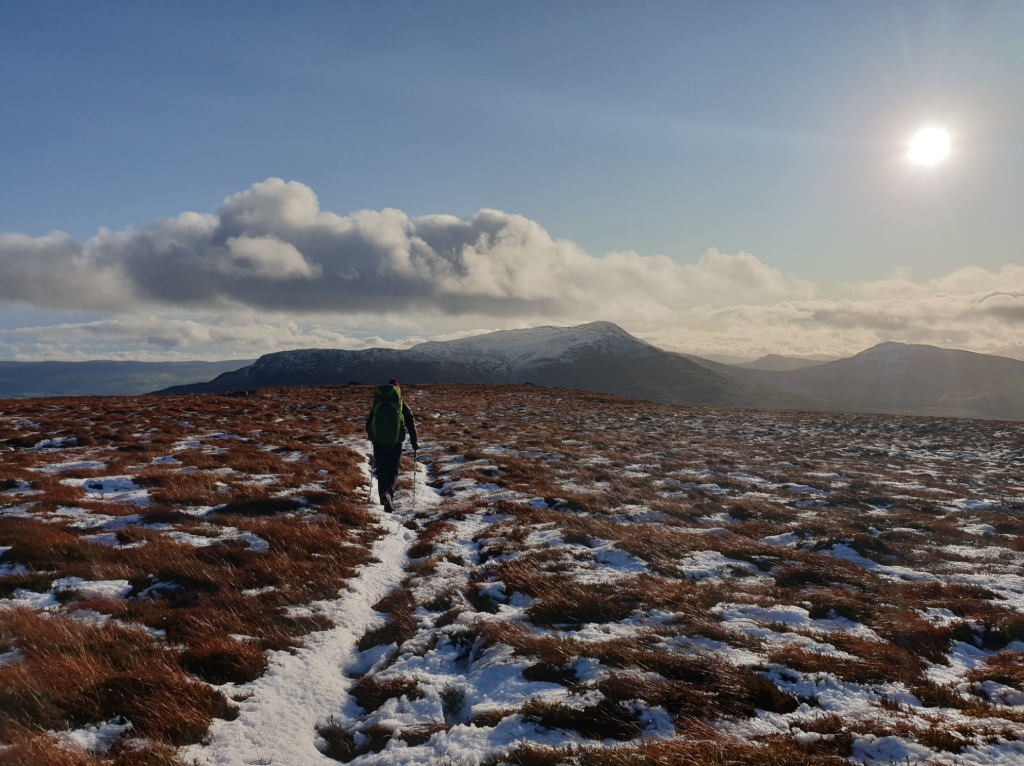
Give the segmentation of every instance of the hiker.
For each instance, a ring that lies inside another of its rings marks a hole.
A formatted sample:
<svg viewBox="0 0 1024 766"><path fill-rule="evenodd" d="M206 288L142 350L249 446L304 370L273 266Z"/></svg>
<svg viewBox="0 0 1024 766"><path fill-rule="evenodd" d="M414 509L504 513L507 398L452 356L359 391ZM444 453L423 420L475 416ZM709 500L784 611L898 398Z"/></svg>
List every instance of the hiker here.
<svg viewBox="0 0 1024 766"><path fill-rule="evenodd" d="M366 432L373 445L373 454L377 477L380 502L388 513L393 511L394 486L398 476L399 466L407 429L413 450L419 450L413 415L407 405L402 402L400 386L393 377L388 384L379 386L375 389L373 406L366 423Z"/></svg>

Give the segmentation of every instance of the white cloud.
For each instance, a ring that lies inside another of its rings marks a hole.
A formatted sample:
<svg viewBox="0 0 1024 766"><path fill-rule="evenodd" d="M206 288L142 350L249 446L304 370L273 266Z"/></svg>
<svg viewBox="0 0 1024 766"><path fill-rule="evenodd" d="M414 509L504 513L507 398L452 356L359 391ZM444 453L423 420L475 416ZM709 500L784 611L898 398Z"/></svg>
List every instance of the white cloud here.
<svg viewBox="0 0 1024 766"><path fill-rule="evenodd" d="M186 213L136 229L115 233L103 231L81 246L60 233L36 239L8 234L0 242L0 274L7 277L3 297L48 307L119 310L136 305L207 307L239 305L256 309L345 314L410 310L448 315L479 314L500 317L580 315L605 308L609 300L632 306L655 318L666 308L740 298L751 302L811 297L814 285L782 274L748 254L727 255L711 249L695 264L680 264L664 256L642 256L630 251L593 257L568 240L554 240L540 225L524 217L484 208L469 221L441 214L412 220L399 210L361 211L345 217L320 210L315 193L300 183L269 179L227 199L214 214Z"/></svg>
<svg viewBox="0 0 1024 766"><path fill-rule="evenodd" d="M226 239L226 258L219 259L212 264L213 268L227 275L272 280L281 280L297 278L306 279L318 278L323 274L320 265L310 265L293 245L270 235L254 237L247 235L236 236Z"/></svg>
<svg viewBox="0 0 1024 766"><path fill-rule="evenodd" d="M535 220L486 208L467 220L444 214L412 219L400 210L360 211L347 216L321 211L315 193L301 183L269 179L227 199L215 213L185 213L132 230L100 233L82 245L60 232L34 239L20 234L0 234L0 300L43 307L111 312L112 319L0 332L0 353L7 357L153 355L165 358L217 358L249 356L287 348L407 345L422 339L464 337L468 327L492 329L608 319L668 349L753 356L766 352L851 354L885 340L928 343L1024 357L1024 268L1011 264L994 271L969 266L937 278L915 282L908 269L897 269L887 279L826 288L773 268L749 253L726 254L711 248L694 263L680 263L666 256L617 251L597 258L570 241L554 239ZM374 335L387 330L393 339L387 343Z"/></svg>
<svg viewBox="0 0 1024 766"><path fill-rule="evenodd" d="M103 263L92 249L80 246L66 234L56 232L36 239L17 233L0 234L0 300L23 302L46 308L73 308L87 310L106 310L132 307L132 286L118 263Z"/></svg>

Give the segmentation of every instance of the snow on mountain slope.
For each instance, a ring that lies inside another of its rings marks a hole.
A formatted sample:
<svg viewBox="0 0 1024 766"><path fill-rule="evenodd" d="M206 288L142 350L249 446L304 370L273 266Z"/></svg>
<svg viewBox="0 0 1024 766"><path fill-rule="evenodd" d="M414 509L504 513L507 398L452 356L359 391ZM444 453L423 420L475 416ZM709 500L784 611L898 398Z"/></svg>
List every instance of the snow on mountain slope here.
<svg viewBox="0 0 1024 766"><path fill-rule="evenodd" d="M308 349L264 355L251 366L203 384L166 389L159 393L200 393L279 386L344 384L352 382L377 383L396 377L403 382L496 384L529 382L539 385L599 392L676 404L735 407L821 409L826 405L798 395L773 391L738 381L682 355L668 352L634 337L610 322L596 322L575 327L543 327L498 332L454 341L428 342L408 350L376 349L357 351Z"/></svg>
<svg viewBox="0 0 1024 766"><path fill-rule="evenodd" d="M567 361L586 353L594 353L611 357L639 358L659 353L655 347L630 335L614 324L607 322L595 322L575 327L555 327L549 326L496 332L457 340L426 342L407 350L375 349L356 351L311 349L275 353L260 358L253 366L251 377L286 371L293 373L312 372L327 366L390 364L409 364L455 366L471 371L489 382L511 382L537 365Z"/></svg>
<svg viewBox="0 0 1024 766"><path fill-rule="evenodd" d="M424 343L410 350L411 357L426 361L456 361L478 365L482 371L493 374L514 376L518 373L527 372L536 365L567 361L582 353L593 353L619 358L639 358L653 356L661 351L648 343L632 336L613 323L607 322L595 322L570 328L548 326L497 332L453 341Z"/></svg>

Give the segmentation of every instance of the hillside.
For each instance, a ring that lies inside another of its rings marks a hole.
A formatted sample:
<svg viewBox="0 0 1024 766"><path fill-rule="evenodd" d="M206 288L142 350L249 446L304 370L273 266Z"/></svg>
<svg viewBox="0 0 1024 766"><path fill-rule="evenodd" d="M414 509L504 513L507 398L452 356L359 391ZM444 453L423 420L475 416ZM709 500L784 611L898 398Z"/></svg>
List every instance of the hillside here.
<svg viewBox="0 0 1024 766"><path fill-rule="evenodd" d="M448 764L845 766L852 763L1019 764L1024 756L1024 595L1024 484L1021 428L953 419L692 409L532 386L405 386L422 438L417 465L406 459L393 516L365 500L373 490L362 427L373 391L355 386L266 389L243 399L206 395L0 402L4 455L0 477L0 760L13 764L95 766L198 764Z"/></svg>
<svg viewBox="0 0 1024 766"><path fill-rule="evenodd" d="M834 359L816 359L805 357L791 357L774 354L769 354L753 361L734 365L732 366L748 369L780 371L791 371L818 366Z"/></svg>
<svg viewBox="0 0 1024 766"><path fill-rule="evenodd" d="M221 374L251 364L252 360L231 360L211 362L196 361L176 362L148 362L96 360L79 362L62 362L54 361L34 362L0 361L0 398L17 398L90 395L128 395L141 394L162 387L200 382Z"/></svg>
<svg viewBox="0 0 1024 766"><path fill-rule="evenodd" d="M375 349L355 351L310 349L266 354L250 366L221 375L209 383L170 387L157 393L206 393L287 385L318 385L384 382L395 376L401 381L424 383L532 384L612 394L665 403L705 406L768 408L823 409L828 404L800 395L770 389L735 379L683 355L666 352L628 334L612 323L598 322L569 328L545 327L498 332L452 341L424 343L407 350Z"/></svg>
<svg viewBox="0 0 1024 766"><path fill-rule="evenodd" d="M923 345L913 345L891 342L881 344L849 358L795 371L772 371L708 364L710 368L747 382L810 397L827 398L839 404L843 411L876 412L1024 420L1024 362L1008 358Z"/></svg>

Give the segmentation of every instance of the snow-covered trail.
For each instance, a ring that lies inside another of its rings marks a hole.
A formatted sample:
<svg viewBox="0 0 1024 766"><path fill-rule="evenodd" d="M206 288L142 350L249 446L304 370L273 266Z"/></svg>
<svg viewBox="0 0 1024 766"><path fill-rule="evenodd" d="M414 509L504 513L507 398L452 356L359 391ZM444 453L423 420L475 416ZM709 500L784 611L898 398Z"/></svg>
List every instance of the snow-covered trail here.
<svg viewBox="0 0 1024 766"><path fill-rule="evenodd" d="M270 667L265 675L248 685L223 687L227 696L249 696L239 704L240 716L233 721L215 720L210 729L209 744L186 747L180 753L183 760L218 766L249 766L253 764L273 764L277 766L299 766L337 763L317 750L315 726L331 718L358 718L360 711L346 691L356 682L348 676L378 654L372 651L360 653L355 645L359 638L382 620L372 606L399 585L415 533L401 525L415 514L412 492L398 495L394 514L384 514L376 501L376 479L370 476L364 460L362 470L372 482L373 496L370 506L386 533L374 546L375 563L361 568L360 574L349 582L349 590L335 600L314 603L310 606L334 622L334 629L307 635L304 646L293 653L283 651L272 652ZM428 476L421 466L415 475L417 509L428 508L440 501L436 491L426 484ZM344 445L366 456L366 445L354 441Z"/></svg>

